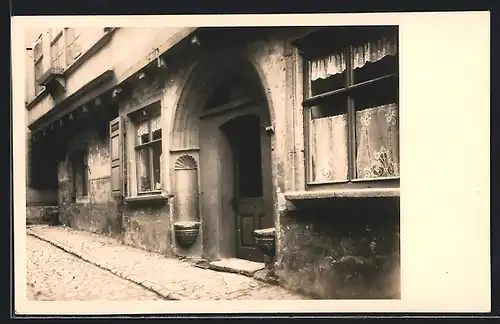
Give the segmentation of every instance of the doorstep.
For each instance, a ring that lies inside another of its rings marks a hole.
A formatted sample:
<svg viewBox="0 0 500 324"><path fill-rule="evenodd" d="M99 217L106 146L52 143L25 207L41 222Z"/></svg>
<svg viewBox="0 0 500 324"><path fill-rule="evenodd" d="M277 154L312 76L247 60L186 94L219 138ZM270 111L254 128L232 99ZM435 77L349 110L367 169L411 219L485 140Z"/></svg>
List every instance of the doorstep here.
<svg viewBox="0 0 500 324"><path fill-rule="evenodd" d="M218 271L235 273L244 275L249 277L253 277L256 272L260 270L264 269L265 265L264 263L260 263L236 258L229 258L225 259L222 259L218 261L215 261L208 263L208 269Z"/></svg>

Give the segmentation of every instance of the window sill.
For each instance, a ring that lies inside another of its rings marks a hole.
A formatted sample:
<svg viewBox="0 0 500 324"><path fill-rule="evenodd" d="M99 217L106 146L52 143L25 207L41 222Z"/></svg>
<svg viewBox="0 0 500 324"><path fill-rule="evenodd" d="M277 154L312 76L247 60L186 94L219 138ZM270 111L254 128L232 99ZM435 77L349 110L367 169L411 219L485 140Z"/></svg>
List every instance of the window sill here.
<svg viewBox="0 0 500 324"><path fill-rule="evenodd" d="M144 194L146 195L142 195L127 197L125 198L125 202L128 203L148 202L153 201L164 201L173 195L163 194Z"/></svg>
<svg viewBox="0 0 500 324"><path fill-rule="evenodd" d="M43 88L33 99L26 104L26 108L28 111L30 110L38 103L43 99L48 92L46 88Z"/></svg>
<svg viewBox="0 0 500 324"><path fill-rule="evenodd" d="M111 29L113 30L108 31L99 39L94 43L91 46L88 50L81 52L69 66L65 69L63 73L66 78L68 76L86 61L96 53L107 44L109 43L113 34L116 29Z"/></svg>
<svg viewBox="0 0 500 324"><path fill-rule="evenodd" d="M352 189L353 188L345 189L333 189L327 190L307 191L303 191L289 192L285 193L285 199L292 201L314 200L321 199L344 198L383 198L400 197L400 188L358 188Z"/></svg>
<svg viewBox="0 0 500 324"><path fill-rule="evenodd" d="M75 203L78 204L88 204L89 202L89 198L87 197L77 197Z"/></svg>

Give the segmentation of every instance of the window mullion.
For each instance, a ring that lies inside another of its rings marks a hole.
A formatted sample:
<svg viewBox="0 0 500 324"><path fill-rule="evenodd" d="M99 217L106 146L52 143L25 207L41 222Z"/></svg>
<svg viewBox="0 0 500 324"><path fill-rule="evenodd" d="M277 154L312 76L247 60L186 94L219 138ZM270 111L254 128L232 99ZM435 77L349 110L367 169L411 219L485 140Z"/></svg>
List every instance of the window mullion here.
<svg viewBox="0 0 500 324"><path fill-rule="evenodd" d="M355 118L354 101L350 93L348 91L347 102L347 109L348 131L348 180L352 180L355 176ZM352 85L353 81L352 59L352 55L351 46L346 47L346 88L348 88Z"/></svg>
<svg viewBox="0 0 500 324"><path fill-rule="evenodd" d="M61 37L63 38L62 41L63 48L62 55L64 55L63 58L64 64L63 68L65 68L68 64L67 46L66 41L67 43L67 28L63 28L62 34L63 33Z"/></svg>
<svg viewBox="0 0 500 324"><path fill-rule="evenodd" d="M149 157L149 165L150 185L150 189L151 191L155 190L154 183L155 185L154 175L154 171L153 160L154 156L153 151L154 151L153 146L155 145L149 145L148 151ZM152 126L151 119L148 122L149 141L152 142L153 138Z"/></svg>

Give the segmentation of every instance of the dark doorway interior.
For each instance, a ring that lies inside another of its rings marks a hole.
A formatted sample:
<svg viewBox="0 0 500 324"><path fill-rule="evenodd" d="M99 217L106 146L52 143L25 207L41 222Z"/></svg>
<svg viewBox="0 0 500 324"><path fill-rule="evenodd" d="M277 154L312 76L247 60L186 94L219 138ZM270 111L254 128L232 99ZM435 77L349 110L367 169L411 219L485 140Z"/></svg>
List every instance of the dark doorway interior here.
<svg viewBox="0 0 500 324"><path fill-rule="evenodd" d="M222 125L221 129L227 138L230 144L232 153L234 180L234 196L233 207L236 219L236 257L261 262L263 261L263 255L254 242L253 230L261 228L264 215L264 204L261 147L261 136L260 117L257 115L243 115L234 118Z"/></svg>

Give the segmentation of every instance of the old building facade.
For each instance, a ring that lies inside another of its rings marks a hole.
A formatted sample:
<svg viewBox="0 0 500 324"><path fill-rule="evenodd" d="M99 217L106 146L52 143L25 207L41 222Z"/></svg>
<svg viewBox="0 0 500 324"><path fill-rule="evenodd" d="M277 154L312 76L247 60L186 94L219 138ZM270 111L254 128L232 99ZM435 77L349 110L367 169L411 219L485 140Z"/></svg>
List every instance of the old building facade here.
<svg viewBox="0 0 500 324"><path fill-rule="evenodd" d="M123 243L172 257L181 257L211 261L233 258L268 264L269 274L288 289L302 291L319 298L397 298L399 294L399 103L398 33L395 26L372 26L368 27L198 28L107 28L85 29L65 28L42 31L28 51L27 108L29 135L29 188L32 193L47 193L48 201L57 204L60 222L72 227L121 238Z"/></svg>

